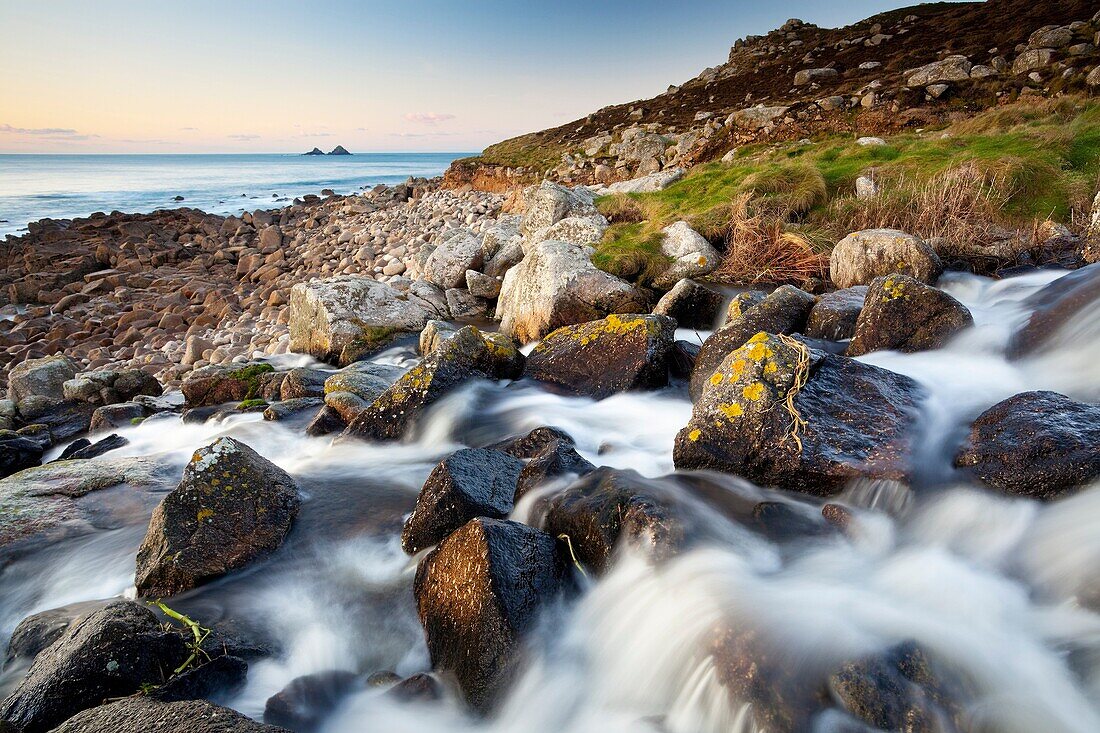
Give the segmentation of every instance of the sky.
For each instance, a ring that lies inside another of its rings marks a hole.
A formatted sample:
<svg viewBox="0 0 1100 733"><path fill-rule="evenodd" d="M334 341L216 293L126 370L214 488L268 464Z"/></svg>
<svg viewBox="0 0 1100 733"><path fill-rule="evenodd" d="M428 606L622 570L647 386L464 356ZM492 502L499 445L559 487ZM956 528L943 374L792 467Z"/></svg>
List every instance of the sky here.
<svg viewBox="0 0 1100 733"><path fill-rule="evenodd" d="M241 0L157 2L110 0L0 0L0 153L164 153L295 152L343 145L353 152L408 151L470 152L518 134L560 125L607 105L649 98L724 61L735 38L770 31L792 17L834 28L907 3L902 0L676 0L445 1L441 0Z"/></svg>

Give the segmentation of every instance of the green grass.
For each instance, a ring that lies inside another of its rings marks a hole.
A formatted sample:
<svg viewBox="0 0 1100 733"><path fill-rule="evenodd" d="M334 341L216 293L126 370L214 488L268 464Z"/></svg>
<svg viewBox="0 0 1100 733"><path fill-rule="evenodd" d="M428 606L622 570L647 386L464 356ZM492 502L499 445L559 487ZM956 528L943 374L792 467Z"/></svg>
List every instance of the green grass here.
<svg viewBox="0 0 1100 733"><path fill-rule="evenodd" d="M1023 228L1046 218L1069 223L1075 213L1086 211L1100 175L1100 102L1064 98L1057 100L1027 100L991 110L947 129L894 136L886 146L858 146L853 139L823 138L808 144L793 143L776 147L755 146L742 149L730 163L710 163L695 167L685 178L661 192L603 197L596 202L613 222L593 261L603 267L649 272L660 249L653 243L661 228L682 218L717 244L729 230L731 204L738 196L752 195L755 211L768 211L809 238L836 241L858 225L872 221L910 226L913 233L925 236L944 235L937 227L945 220L958 227L967 216L996 219L985 224ZM858 201L854 195L855 178L871 170L884 191L873 203ZM936 189L957 185L951 196ZM941 215L935 207L951 208Z"/></svg>

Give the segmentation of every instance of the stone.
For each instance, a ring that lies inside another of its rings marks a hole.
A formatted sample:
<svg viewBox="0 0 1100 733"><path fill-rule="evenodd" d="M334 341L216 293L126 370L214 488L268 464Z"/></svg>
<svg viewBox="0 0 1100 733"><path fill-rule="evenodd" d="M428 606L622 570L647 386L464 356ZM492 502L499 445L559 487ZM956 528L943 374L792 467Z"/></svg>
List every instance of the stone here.
<svg viewBox="0 0 1100 733"><path fill-rule="evenodd" d="M139 369L118 371L106 370L79 373L74 379L66 381L63 385L64 399L72 401L81 401L96 405L104 405L127 402L140 395L156 397L161 395L163 390L156 378Z"/></svg>
<svg viewBox="0 0 1100 733"><path fill-rule="evenodd" d="M658 302L652 314L672 317L680 328L710 330L714 327L724 300L722 293L707 287L691 279L685 278L676 283Z"/></svg>
<svg viewBox="0 0 1100 733"><path fill-rule="evenodd" d="M210 365L192 371L181 386L188 408L223 404L229 402L238 402L259 398L263 393L266 380L274 376L274 367L267 363L258 362L245 364L224 364Z"/></svg>
<svg viewBox="0 0 1100 733"><path fill-rule="evenodd" d="M528 356L526 375L535 380L552 384L571 393L602 399L619 392L638 389L654 389L668 385L667 356L673 342L676 324L670 317L657 315L613 315L603 319L560 328L547 335Z"/></svg>
<svg viewBox="0 0 1100 733"><path fill-rule="evenodd" d="M282 544L298 511L300 500L296 483L290 476L236 439L223 437L197 451L185 469L179 485L166 496L153 512L147 533L137 553L136 587L140 597L168 597L190 589L252 563L277 549Z"/></svg>
<svg viewBox="0 0 1100 733"><path fill-rule="evenodd" d="M724 324L726 325L738 319L750 309L760 303L768 296L769 292L758 290L746 290L738 293L733 296L728 304Z"/></svg>
<svg viewBox="0 0 1100 733"><path fill-rule="evenodd" d="M545 229L538 231L538 236L525 238L522 244L523 252L529 252L531 248L540 241L551 240L567 242L583 245L594 245L600 242L609 226L608 220L599 213L586 216L574 216L565 218Z"/></svg>
<svg viewBox="0 0 1100 733"><path fill-rule="evenodd" d="M523 467L517 480L514 499L517 503L525 495L550 481L583 476L597 469L594 465L578 453L571 439L567 437L552 442L533 455Z"/></svg>
<svg viewBox="0 0 1100 733"><path fill-rule="evenodd" d="M1000 402L982 413L972 424L968 439L955 458L955 464L988 485L1010 494L1045 500L1055 499L1100 478L1100 406L1074 401L1064 395L1048 391L1023 392Z"/></svg>
<svg viewBox="0 0 1100 733"><path fill-rule="evenodd" d="M1086 266L1063 276L1045 286L1028 298L1023 305L1031 314L1026 323L1011 337L1006 354L1013 359L1039 354L1045 348L1061 339L1077 338L1072 332L1072 324L1076 321L1100 300L1100 263Z"/></svg>
<svg viewBox="0 0 1100 733"><path fill-rule="evenodd" d="M559 184L544 180L541 185L527 189L524 193L526 208L520 228L520 233L526 242L534 244L544 240L543 232L558 222L568 217L597 215L591 193L584 188L570 189Z"/></svg>
<svg viewBox="0 0 1100 733"><path fill-rule="evenodd" d="M434 320L428 322L420 334L418 346L421 356L427 356L440 347L449 339L454 336L458 329L448 322Z"/></svg>
<svg viewBox="0 0 1100 733"><path fill-rule="evenodd" d="M519 662L520 645L525 635L532 630L542 609L558 597L568 576L565 562L553 536L516 522L478 517L454 532L419 563L414 583L414 593L433 668L453 675L466 701L477 711L489 712L513 678Z"/></svg>
<svg viewBox="0 0 1100 733"><path fill-rule="evenodd" d="M915 70L908 75L906 83L909 87L925 87L937 83L962 81L968 79L972 66L971 62L963 55L952 55L938 61L930 63Z"/></svg>
<svg viewBox="0 0 1100 733"><path fill-rule="evenodd" d="M860 176L856 178L855 189L856 199L866 201L874 198L879 194L880 190L878 185L872 177L868 176Z"/></svg>
<svg viewBox="0 0 1100 733"><path fill-rule="evenodd" d="M1091 70L1087 75L1085 80L1087 85L1091 87L1100 86L1100 64Z"/></svg>
<svg viewBox="0 0 1100 733"><path fill-rule="evenodd" d="M719 253L706 239L696 232L684 221L679 221L662 229L661 253L670 259L669 267L654 280L654 286L663 290L671 289L680 279L705 275L717 269L721 261Z"/></svg>
<svg viewBox="0 0 1100 733"><path fill-rule="evenodd" d="M87 460L101 455L129 444L128 440L116 434L112 434L93 443L85 438L78 439L64 449L56 461L73 460Z"/></svg>
<svg viewBox="0 0 1100 733"><path fill-rule="evenodd" d="M282 422L291 421L308 416L312 418L325 403L322 397L299 397L280 401L270 405L263 410L263 417L265 421Z"/></svg>
<svg viewBox="0 0 1100 733"><path fill-rule="evenodd" d="M764 331L776 334L789 334L802 331L805 327L808 316L816 301L815 297L791 285L784 285L774 291L756 305L745 310L741 316L716 331L704 341L699 351L691 377L690 392L693 399L697 399L721 362L732 352L738 349L757 333Z"/></svg>
<svg viewBox="0 0 1100 733"><path fill-rule="evenodd" d="M970 75L970 79L982 79L997 76L1001 73L997 69L992 66L984 65L976 65L971 68Z"/></svg>
<svg viewBox="0 0 1100 733"><path fill-rule="evenodd" d="M414 554L443 540L452 532L476 517L505 518L511 512L518 479L524 467L523 462L501 451L474 448L459 450L439 463L432 471L421 490L412 513L405 522L401 538L403 549L409 554Z"/></svg>
<svg viewBox="0 0 1100 733"><path fill-rule="evenodd" d="M75 377L78 369L77 364L67 356L55 355L36 359L29 359L18 364L11 368L8 374L7 398L18 406L27 398L32 396L45 397L60 400L64 399L64 383Z"/></svg>
<svg viewBox="0 0 1100 733"><path fill-rule="evenodd" d="M81 711L98 705L104 700L135 694L147 683L159 683L188 657L186 644L180 635L163 630L152 610L131 601L115 601L68 626L54 643L37 655L28 672L14 692L0 706L0 720L21 733L41 733L52 730Z"/></svg>
<svg viewBox="0 0 1100 733"><path fill-rule="evenodd" d="M911 441L916 425L916 408L924 393L913 379L850 359L809 348L791 339L761 332L721 360L705 381L689 422L677 435L673 457L678 470L716 470L736 474L759 484L826 496L839 492L854 477L905 479L911 474Z"/></svg>
<svg viewBox="0 0 1100 733"><path fill-rule="evenodd" d="M44 447L40 442L11 431L0 431L0 478L6 477L28 468L40 465Z"/></svg>
<svg viewBox="0 0 1100 733"><path fill-rule="evenodd" d="M289 309L290 351L310 354L324 361L343 366L376 349L389 344L398 334L419 332L430 319L449 317L444 303L434 303L414 290L402 291L368 277L344 275L325 280L296 284L291 291Z"/></svg>
<svg viewBox="0 0 1100 733"><path fill-rule="evenodd" d="M342 670L334 670L301 676L294 679L281 690L266 701L262 720L269 725L279 726L300 733L311 733L319 728L326 718L342 700L362 685L355 673Z"/></svg>
<svg viewBox="0 0 1100 733"><path fill-rule="evenodd" d="M1033 49L1057 49L1067 47L1073 42L1074 34L1070 27L1049 25L1038 29L1032 33L1028 40L1028 46Z"/></svg>
<svg viewBox="0 0 1100 733"><path fill-rule="evenodd" d="M757 130L771 126L776 120L786 115L790 108L786 106L774 106L766 107L761 105L736 111L731 114L728 121L731 125L752 130Z"/></svg>
<svg viewBox="0 0 1100 733"><path fill-rule="evenodd" d="M1051 64L1053 57L1053 50L1045 48L1027 50L1018 55L1012 64L1012 73L1016 75L1022 75L1043 69Z"/></svg>
<svg viewBox="0 0 1100 733"><path fill-rule="evenodd" d="M875 277L897 273L908 275L924 283L933 284L943 270L941 259L923 239L898 230L886 229L873 229L855 232L846 236L834 247L830 257L830 276L833 283L839 289L868 284Z"/></svg>
<svg viewBox="0 0 1100 733"><path fill-rule="evenodd" d="M487 300L496 299L500 292L502 281L498 278L483 274L475 270L466 270L465 277L466 286L469 291L470 295Z"/></svg>
<svg viewBox="0 0 1100 733"><path fill-rule="evenodd" d="M488 317L490 310L490 302L486 299L477 297L465 289L452 288L445 291L445 296L452 318L458 321L473 321L482 320Z"/></svg>
<svg viewBox="0 0 1100 733"><path fill-rule="evenodd" d="M135 402L123 402L99 407L93 412L89 426L89 431L94 432L129 427L144 420L147 415L146 408Z"/></svg>
<svg viewBox="0 0 1100 733"><path fill-rule="evenodd" d="M280 384L279 400L288 400L313 397L322 397L324 393L324 386L327 379L332 376L332 372L308 367L298 367L287 371Z"/></svg>
<svg viewBox="0 0 1100 733"><path fill-rule="evenodd" d="M819 83L835 79L839 76L839 72L835 69L831 68L813 68L797 71L794 77L794 86L802 86L813 83Z"/></svg>
<svg viewBox="0 0 1100 733"><path fill-rule="evenodd" d="M855 332L847 351L848 356L857 356L883 349L912 352L941 348L955 335L973 325L973 318L969 310L949 294L904 275L897 274L876 278L870 283L863 307L857 320Z"/></svg>
<svg viewBox="0 0 1100 733"><path fill-rule="evenodd" d="M101 733L106 730L115 733L289 733L286 729L259 723L236 711L202 700L162 702L141 696L133 696L85 711L71 718L55 729L54 733Z"/></svg>
<svg viewBox="0 0 1100 733"><path fill-rule="evenodd" d="M532 248L520 264L510 269L504 278L497 307L497 316L501 321L501 330L525 343L541 338L551 331L562 326L599 319L611 313L648 312L649 297L636 287L595 267L591 262L592 248L567 242L543 241Z"/></svg>
<svg viewBox="0 0 1100 733"><path fill-rule="evenodd" d="M474 327L467 325L405 374L379 396L348 425L345 436L376 440L396 440L404 436L424 411L459 385L473 379L517 378L522 371L523 358L512 343L486 337Z"/></svg>
<svg viewBox="0 0 1100 733"><path fill-rule="evenodd" d="M863 307L869 287L860 285L836 291L819 296L816 303L810 311L805 330L805 335L812 338L838 341L850 339L855 334L856 324Z"/></svg>
<svg viewBox="0 0 1100 733"><path fill-rule="evenodd" d="M602 194L612 194L643 193L659 191L664 189L683 178L686 172L683 168L673 167L661 171L652 173L636 178L609 184L602 190Z"/></svg>
<svg viewBox="0 0 1100 733"><path fill-rule="evenodd" d="M423 274L425 279L443 289L465 287L465 274L467 270L479 270L483 263L482 242L473 232L465 228L457 228L449 231L437 240L435 249L429 256L424 266Z"/></svg>
<svg viewBox="0 0 1100 733"><path fill-rule="evenodd" d="M54 643L73 625L74 621L104 607L107 602L91 601L77 603L39 612L25 618L17 625L10 638L4 663L5 668L24 660L28 664L42 651Z"/></svg>

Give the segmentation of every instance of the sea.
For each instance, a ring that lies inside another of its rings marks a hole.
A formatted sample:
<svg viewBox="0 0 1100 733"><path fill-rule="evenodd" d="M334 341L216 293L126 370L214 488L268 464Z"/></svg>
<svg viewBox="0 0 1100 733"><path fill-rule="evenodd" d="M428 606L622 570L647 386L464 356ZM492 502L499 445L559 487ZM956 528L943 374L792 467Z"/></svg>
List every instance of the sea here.
<svg viewBox="0 0 1100 733"><path fill-rule="evenodd" d="M29 222L45 218L62 219L87 216L95 212L145 213L164 208L190 207L217 214L237 214L250 209L283 207L297 197L330 189L339 194L349 194L381 184L394 184L413 176L439 176L453 160L473 153L359 153L348 156L307 156L293 154L32 155L0 155L0 236L24 233Z"/></svg>

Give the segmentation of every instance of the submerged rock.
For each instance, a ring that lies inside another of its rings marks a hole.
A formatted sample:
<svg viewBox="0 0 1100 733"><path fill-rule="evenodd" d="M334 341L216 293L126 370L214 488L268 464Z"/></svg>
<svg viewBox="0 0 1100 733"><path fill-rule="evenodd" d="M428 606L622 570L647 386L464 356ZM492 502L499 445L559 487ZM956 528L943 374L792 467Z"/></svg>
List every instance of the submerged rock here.
<svg viewBox="0 0 1100 733"><path fill-rule="evenodd" d="M649 298L643 291L616 277L598 269L591 263L592 247L559 241L547 240L534 245L520 264L510 269L504 277L497 307L497 316L501 321L501 331L514 336L524 343L538 339L559 327L599 319L611 313L635 313L649 311Z"/></svg>
<svg viewBox="0 0 1100 733"><path fill-rule="evenodd" d="M1008 347L1008 357L1017 358L1038 354L1074 321L1093 312L1100 300L1100 262L1080 269L1065 275L1046 286L1028 298L1024 305L1033 311L1027 322L1013 337ZM1066 334L1071 339L1073 334Z"/></svg>
<svg viewBox="0 0 1100 733"><path fill-rule="evenodd" d="M762 485L775 486L821 495L837 493L849 479L857 477L905 478L910 472L910 447L916 420L916 406L923 392L913 379L847 358L824 353L770 333L760 333L725 357L705 382L689 423L677 436L673 459L678 470L711 469L737 474Z"/></svg>
<svg viewBox="0 0 1100 733"><path fill-rule="evenodd" d="M174 595L245 566L278 548L283 542L298 511L300 501L296 484L291 477L247 446L232 438L224 437L195 452L178 486L154 510L147 533L137 555L136 587L141 597L164 597Z"/></svg>
<svg viewBox="0 0 1100 733"><path fill-rule="evenodd" d="M1009 493L1039 499L1053 499L1100 478L1100 405L1077 402L1056 392L1036 391L1017 394L991 407L975 420L966 443L955 458L955 465L966 469L986 484Z"/></svg>
<svg viewBox="0 0 1100 733"><path fill-rule="evenodd" d="M636 389L653 389L668 385L667 357L673 341L676 324L670 317L656 315L611 315L604 319L560 328L547 335L528 356L526 374L533 379L553 384L576 394L602 399L618 392Z"/></svg>
<svg viewBox="0 0 1100 733"><path fill-rule="evenodd" d="M411 555L437 543L471 519L478 517L504 518L511 512L518 479L524 467L523 462L501 451L474 448L459 450L439 463L429 476L419 494L413 511L405 523L401 537L403 549Z"/></svg>
<svg viewBox="0 0 1100 733"><path fill-rule="evenodd" d="M55 733L101 733L106 730L115 733L289 733L286 729L257 722L238 712L203 700L195 700L165 703L138 695L88 710L73 717L55 729Z"/></svg>
<svg viewBox="0 0 1100 733"><path fill-rule="evenodd" d="M54 644L38 654L26 676L15 691L0 707L0 719L21 733L38 733L51 730L74 715L105 700L135 694L146 684L159 684L188 657L187 646L180 635L162 629L155 615L147 608L131 601L116 601L94 612L68 627Z"/></svg>
<svg viewBox="0 0 1100 733"><path fill-rule="evenodd" d="M477 518L455 531L419 563L414 584L417 607L434 669L453 674L467 702L478 712L488 712L514 677L521 640L534 626L542 609L559 596L567 571L555 539L549 534L515 522Z"/></svg>
<svg viewBox="0 0 1100 733"><path fill-rule="evenodd" d="M792 286L785 285L743 310L741 315L713 333L701 346L692 372L690 389L693 399L697 399L702 393L706 383L719 365L731 352L740 347L750 338L760 332L780 334L790 334L802 331L805 327L808 316L816 301L812 295Z"/></svg>
<svg viewBox="0 0 1100 733"><path fill-rule="evenodd" d="M923 283L934 283L943 270L942 262L931 246L920 238L894 229L874 229L855 232L845 237L833 248L830 258L830 276L837 288L845 288L868 283L876 277L894 274L906 274Z"/></svg>
<svg viewBox="0 0 1100 733"><path fill-rule="evenodd" d="M883 349L913 352L940 348L959 332L973 325L973 319L969 310L953 297L936 288L925 285L905 275L890 275L873 280L867 292L864 306L857 320L855 332L847 351L849 356L857 356Z"/></svg>
<svg viewBox="0 0 1100 733"><path fill-rule="evenodd" d="M298 733L311 733L317 729L343 698L352 693L359 683L357 674L342 670L334 670L296 677L281 690L266 701L263 716L264 723L283 727Z"/></svg>

